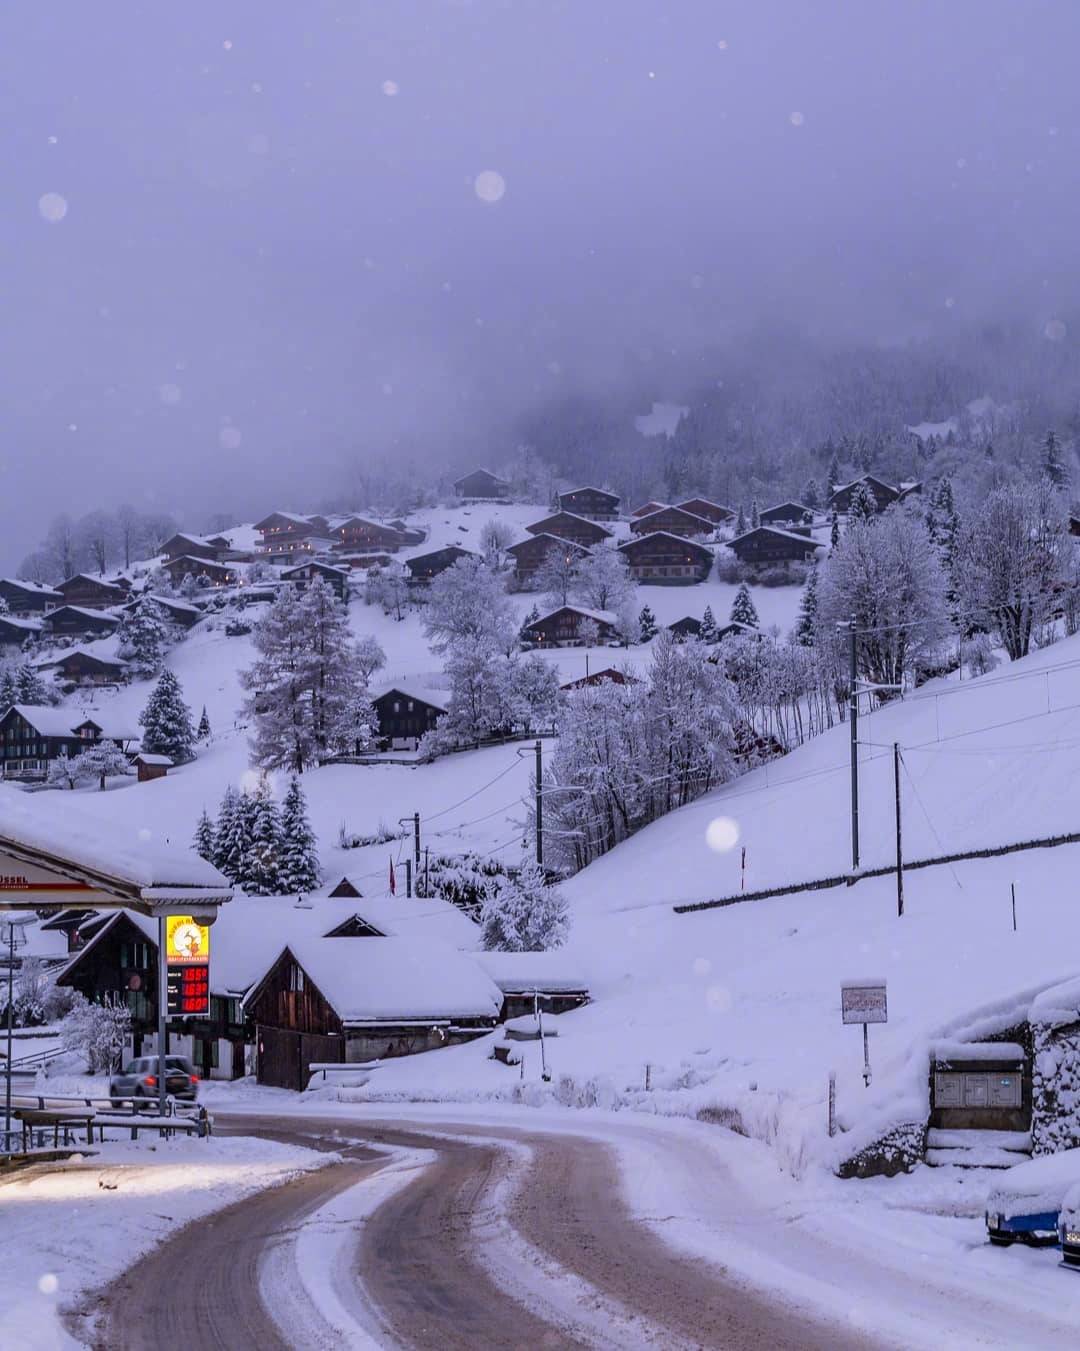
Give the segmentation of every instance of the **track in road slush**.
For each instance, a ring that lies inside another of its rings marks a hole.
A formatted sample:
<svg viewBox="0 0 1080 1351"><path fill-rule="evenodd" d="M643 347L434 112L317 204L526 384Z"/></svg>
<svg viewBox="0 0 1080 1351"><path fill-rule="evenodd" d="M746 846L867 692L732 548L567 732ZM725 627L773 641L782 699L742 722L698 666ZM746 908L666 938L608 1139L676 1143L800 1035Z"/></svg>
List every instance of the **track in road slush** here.
<svg viewBox="0 0 1080 1351"><path fill-rule="evenodd" d="M383 1151L424 1149L433 1157L358 1226L354 1270L373 1319L358 1344L378 1343L424 1351L551 1351L596 1345L721 1348L725 1351L869 1351L874 1344L848 1328L822 1323L731 1278L722 1268L682 1256L631 1216L621 1198L616 1161L608 1145L588 1139L519 1128L315 1117L218 1116L222 1132L254 1134L342 1154L343 1160L247 1198L180 1231L90 1300L68 1321L71 1332L99 1351L157 1351L165 1344L191 1351L307 1351L327 1344L313 1331L310 1343L285 1336L260 1295L259 1267L270 1250L337 1194L373 1178L391 1157ZM515 1230L548 1265L586 1281L590 1293L629 1316L621 1331L608 1322L606 1335L596 1335L598 1310L583 1309L581 1318L546 1299L533 1266L507 1288L495 1283L478 1245L475 1225L499 1203L495 1194L524 1144L531 1154L510 1192L509 1219ZM93 1317L95 1332L87 1338L86 1315Z"/></svg>

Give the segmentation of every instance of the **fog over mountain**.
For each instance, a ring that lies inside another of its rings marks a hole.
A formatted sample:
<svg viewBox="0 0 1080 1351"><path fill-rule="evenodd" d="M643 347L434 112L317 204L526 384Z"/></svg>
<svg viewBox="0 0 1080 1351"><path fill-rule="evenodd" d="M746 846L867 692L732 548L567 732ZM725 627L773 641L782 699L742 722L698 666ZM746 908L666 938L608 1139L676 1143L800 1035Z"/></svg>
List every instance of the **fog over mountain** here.
<svg viewBox="0 0 1080 1351"><path fill-rule="evenodd" d="M707 375L723 344L782 326L786 339L893 345L927 337L947 347L990 319L1069 342L1076 299L1080 86L1076 78L1080 9L1070 0L907 0L902 4L616 0L237 0L189 5L10 0L0 16L0 138L4 170L1 400L7 568L36 540L49 514L129 501L199 521L212 511L256 512L289 495L306 500L370 460L416 458L437 472L511 451L523 414L574 391L631 385L642 411Z"/></svg>

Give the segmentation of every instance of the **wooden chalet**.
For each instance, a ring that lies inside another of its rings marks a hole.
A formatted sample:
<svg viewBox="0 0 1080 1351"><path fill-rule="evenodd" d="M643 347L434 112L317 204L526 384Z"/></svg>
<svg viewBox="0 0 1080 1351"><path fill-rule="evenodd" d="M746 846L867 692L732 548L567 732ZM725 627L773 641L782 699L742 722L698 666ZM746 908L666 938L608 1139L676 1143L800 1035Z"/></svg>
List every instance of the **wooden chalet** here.
<svg viewBox="0 0 1080 1351"><path fill-rule="evenodd" d="M595 643L607 644L616 640L615 617L608 612L590 610L571 605L564 605L539 618L527 629L527 639L536 647L565 647L585 645L590 625L596 630Z"/></svg>
<svg viewBox="0 0 1080 1351"><path fill-rule="evenodd" d="M377 717L380 741L394 749L414 749L423 735L434 728L439 719L446 714L446 707L430 698L398 687L390 687L371 701Z"/></svg>
<svg viewBox="0 0 1080 1351"><path fill-rule="evenodd" d="M478 556L474 552L457 545L450 546L406 559L405 566L409 571L408 584L412 586L426 585L435 577L454 565L459 559Z"/></svg>
<svg viewBox="0 0 1080 1351"><path fill-rule="evenodd" d="M454 481L453 487L456 495L461 498L506 499L510 494L510 484L485 468L478 468Z"/></svg>
<svg viewBox="0 0 1080 1351"><path fill-rule="evenodd" d="M307 555L329 552L333 544L329 524L326 517L319 515L306 516L285 512L274 512L254 525L261 537L256 546L256 555L274 563L289 564Z"/></svg>
<svg viewBox="0 0 1080 1351"><path fill-rule="evenodd" d="M310 560L281 572L281 580L291 584L301 591L305 590L316 577L321 578L333 591L340 601L346 602L348 598L349 578L349 570L314 560Z"/></svg>
<svg viewBox="0 0 1080 1351"><path fill-rule="evenodd" d="M899 485L892 485L872 474L865 474L859 478L836 488L828 500L828 507L842 514L847 513L850 507L851 497L857 485L864 484L869 487L874 497L879 513L888 507L914 493L921 493L922 484L918 482Z"/></svg>
<svg viewBox="0 0 1080 1351"><path fill-rule="evenodd" d="M798 502L786 501L759 512L759 523L764 526L769 525L784 527L812 525L814 516L812 509Z"/></svg>
<svg viewBox="0 0 1080 1351"><path fill-rule="evenodd" d="M646 535L660 532L689 539L699 538L713 533L715 526L712 521L692 513L680 507L666 506L654 512L637 518L630 523L630 532L635 535Z"/></svg>
<svg viewBox="0 0 1080 1351"><path fill-rule="evenodd" d="M174 767L174 761L169 757L164 755L139 752L134 758L133 762L136 766L138 783L142 783L166 777L169 769Z"/></svg>
<svg viewBox="0 0 1080 1351"><path fill-rule="evenodd" d="M149 593L124 608L129 612L136 608L142 599L150 600L161 609L170 623L184 629L189 629L203 617L203 611L197 606L185 601L155 593Z"/></svg>
<svg viewBox="0 0 1080 1351"><path fill-rule="evenodd" d="M17 616L40 615L64 603L64 598L61 592L51 587L19 579L3 578L0 582L0 596L7 604L9 613Z"/></svg>
<svg viewBox="0 0 1080 1351"><path fill-rule="evenodd" d="M71 758L102 740L109 741L126 752L137 738L134 734L108 729L94 718L78 716L77 710L40 705L11 705L0 719L0 759L4 779L32 780L45 778L50 762L65 753Z"/></svg>
<svg viewBox="0 0 1080 1351"><path fill-rule="evenodd" d="M103 609L121 605L127 602L130 586L107 581L84 574L77 574L59 583L56 589L62 596L62 604L80 607L84 609Z"/></svg>
<svg viewBox="0 0 1080 1351"><path fill-rule="evenodd" d="M665 508L668 504L663 503L656 501L649 501L634 509L631 513L631 519L638 519L642 517L650 515Z"/></svg>
<svg viewBox="0 0 1080 1351"><path fill-rule="evenodd" d="M46 634L56 636L105 636L114 632L119 624L119 620L114 616L103 611L65 604L47 613L41 621L43 630Z"/></svg>
<svg viewBox="0 0 1080 1351"><path fill-rule="evenodd" d="M231 547L229 541L222 536L206 537L177 532L163 546L161 552L169 561L182 557L188 556L220 562Z"/></svg>
<svg viewBox="0 0 1080 1351"><path fill-rule="evenodd" d="M746 635L750 635L760 638L764 636L757 627L738 621L731 621L717 628L717 642L721 642L727 639Z"/></svg>
<svg viewBox="0 0 1080 1351"><path fill-rule="evenodd" d="M0 619L0 649L6 649L9 653L14 649L22 648L28 638L37 637L42 631L42 623L38 620L17 617L11 614L1 614Z"/></svg>
<svg viewBox="0 0 1080 1351"><path fill-rule="evenodd" d="M816 550L821 546L808 535L769 526L758 526L728 542L727 547L733 551L741 562L749 564L769 564L796 561L804 562L813 558Z"/></svg>
<svg viewBox="0 0 1080 1351"><path fill-rule="evenodd" d="M736 519L736 513L731 508L700 497L694 497L675 504L675 508L708 521L715 525L724 525Z"/></svg>
<svg viewBox="0 0 1080 1351"><path fill-rule="evenodd" d="M589 549L611 537L612 532L595 522L565 511L559 511L525 528L530 535L552 535Z"/></svg>
<svg viewBox="0 0 1080 1351"><path fill-rule="evenodd" d="M592 520L614 521L619 517L620 497L616 494L592 487L584 487L559 494L559 502L561 510Z"/></svg>
<svg viewBox="0 0 1080 1351"><path fill-rule="evenodd" d="M396 553L406 542L402 531L390 525L386 525L358 516L351 516L331 526L330 533L335 551L358 553L377 551Z"/></svg>
<svg viewBox="0 0 1080 1351"><path fill-rule="evenodd" d="M664 531L659 531L634 538L620 545L619 551L627 561L631 577L642 584L661 585L692 585L707 579L713 566L714 556L711 549L693 540Z"/></svg>
<svg viewBox="0 0 1080 1351"><path fill-rule="evenodd" d="M593 688L608 683L623 685L640 683L637 677L612 667L608 667L596 672L592 672L584 676L561 685L560 690L567 693Z"/></svg>
<svg viewBox="0 0 1080 1351"><path fill-rule="evenodd" d="M128 668L126 662L99 657L78 647L66 652L57 659L40 665L39 670L53 670L56 680L78 688L97 687L125 683L128 677Z"/></svg>
<svg viewBox="0 0 1080 1351"><path fill-rule="evenodd" d="M461 1044L493 1031L503 1003L503 994L473 958L444 943L384 937L368 943L346 937L292 938L243 999L244 1012L256 1026L258 1082L302 1091L308 1084L311 1063L362 1064Z"/></svg>
<svg viewBox="0 0 1080 1351"><path fill-rule="evenodd" d="M702 620L691 616L685 616L667 626L668 630L677 641L685 641L689 639L697 639L701 637L702 625Z"/></svg>
<svg viewBox="0 0 1080 1351"><path fill-rule="evenodd" d="M186 576L191 575L198 581L209 587L231 586L236 583L238 576L235 568L207 559L199 558L189 555L183 555L163 565L176 584L182 583Z"/></svg>
<svg viewBox="0 0 1080 1351"><path fill-rule="evenodd" d="M580 559L590 551L581 545L552 534L541 533L508 547L507 553L514 561L514 580L521 585L527 585L553 549L565 551L568 559Z"/></svg>

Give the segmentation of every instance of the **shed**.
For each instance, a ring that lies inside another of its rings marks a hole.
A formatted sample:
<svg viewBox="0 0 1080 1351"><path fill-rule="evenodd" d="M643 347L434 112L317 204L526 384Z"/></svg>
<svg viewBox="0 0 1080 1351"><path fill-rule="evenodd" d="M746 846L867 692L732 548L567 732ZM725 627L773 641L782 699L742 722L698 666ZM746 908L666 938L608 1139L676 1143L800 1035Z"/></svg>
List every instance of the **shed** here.
<svg viewBox="0 0 1080 1351"><path fill-rule="evenodd" d="M702 620L691 616L685 616L667 626L670 633L678 640L695 639L701 637Z"/></svg>
<svg viewBox="0 0 1080 1351"><path fill-rule="evenodd" d="M559 950L538 952L481 952L475 959L503 994L502 1020L532 1014L538 996L543 1010L558 1014L583 1006L590 1001L588 985L584 977Z"/></svg>
<svg viewBox="0 0 1080 1351"><path fill-rule="evenodd" d="M560 686L561 691L569 693L595 687L607 683L619 685L635 684L640 683L639 678L612 667L607 667L602 670L590 673L584 676L568 682Z"/></svg>
<svg viewBox="0 0 1080 1351"><path fill-rule="evenodd" d="M141 783L165 777L169 769L174 766L174 761L168 756L141 752L135 756L134 762L137 768L137 780Z"/></svg>

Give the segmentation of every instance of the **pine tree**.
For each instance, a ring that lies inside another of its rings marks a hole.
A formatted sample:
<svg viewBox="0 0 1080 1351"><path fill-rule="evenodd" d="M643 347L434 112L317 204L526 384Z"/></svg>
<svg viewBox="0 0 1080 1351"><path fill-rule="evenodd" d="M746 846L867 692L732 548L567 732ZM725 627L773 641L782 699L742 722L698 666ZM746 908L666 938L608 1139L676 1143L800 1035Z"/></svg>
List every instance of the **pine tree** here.
<svg viewBox="0 0 1080 1351"><path fill-rule="evenodd" d="M336 746L340 727L353 698L361 692L356 665L356 654L346 610L328 584L317 577L304 594L300 609L300 617L310 654L310 687L312 731L316 755L319 760L327 758Z"/></svg>
<svg viewBox="0 0 1080 1351"><path fill-rule="evenodd" d="M216 850L214 826L204 806L194 834L192 846L199 856L209 862L214 862Z"/></svg>
<svg viewBox="0 0 1080 1351"><path fill-rule="evenodd" d="M542 872L532 860L524 862L516 878L508 881L485 897L481 917L482 939L485 949L505 951L543 951L562 946L565 942L569 926L568 905L562 893L554 886L546 886Z"/></svg>
<svg viewBox="0 0 1080 1351"><path fill-rule="evenodd" d="M119 655L128 662L132 674L141 679L150 679L159 674L168 645L171 628L166 612L151 597L143 597L137 603L133 611L125 617L117 632Z"/></svg>
<svg viewBox="0 0 1080 1351"><path fill-rule="evenodd" d="M715 644L718 640L717 627L711 606L707 605L703 616L699 635L702 642L709 644Z"/></svg>
<svg viewBox="0 0 1080 1351"><path fill-rule="evenodd" d="M1045 475L1055 487L1062 487L1068 480L1068 474L1062 458L1060 447L1054 430L1050 428L1044 446L1044 459L1043 466Z"/></svg>
<svg viewBox="0 0 1080 1351"><path fill-rule="evenodd" d="M734 600L729 621L755 627L759 626L759 618L747 586L745 582L740 584Z"/></svg>
<svg viewBox="0 0 1080 1351"><path fill-rule="evenodd" d="M817 589L818 583L817 567L811 566L804 586L799 613L794 633L797 644L806 647L813 647L815 643L815 633L817 621L818 603Z"/></svg>
<svg viewBox="0 0 1080 1351"><path fill-rule="evenodd" d="M839 543L840 535L838 511L834 508L831 514L830 543L830 549L835 549Z"/></svg>
<svg viewBox="0 0 1080 1351"><path fill-rule="evenodd" d="M744 534L747 529L747 525L745 512L743 507L740 503L738 510L735 529L737 536Z"/></svg>
<svg viewBox="0 0 1080 1351"><path fill-rule="evenodd" d="M987 440L983 451L984 459L989 462L994 461L994 449L992 440Z"/></svg>
<svg viewBox="0 0 1080 1351"><path fill-rule="evenodd" d="M190 710L184 701L181 686L174 673L166 668L161 674L139 719L139 723L143 727L142 748L145 752L169 756L177 765L192 759L194 738Z"/></svg>
<svg viewBox="0 0 1080 1351"><path fill-rule="evenodd" d="M214 852L211 860L216 868L233 883L239 883L243 873L244 861L248 846L247 829L246 794L242 797L233 786L229 785L225 790L220 806L214 838Z"/></svg>
<svg viewBox="0 0 1080 1351"><path fill-rule="evenodd" d="M641 643L646 643L656 636L657 628L655 617L647 603L639 612L639 638Z"/></svg>
<svg viewBox="0 0 1080 1351"><path fill-rule="evenodd" d="M211 735L211 727L206 706L204 703L195 738L199 741L208 741Z"/></svg>
<svg viewBox="0 0 1080 1351"><path fill-rule="evenodd" d="M855 484L850 494L847 515L850 523L865 522L871 521L876 517L878 510L876 498L872 490L864 479Z"/></svg>
<svg viewBox="0 0 1080 1351"><path fill-rule="evenodd" d="M280 895L282 884L281 870L283 842L281 816L267 781L264 777L253 794L249 795L250 829L244 861L241 885L246 892L255 895Z"/></svg>
<svg viewBox="0 0 1080 1351"><path fill-rule="evenodd" d="M281 815L281 831L280 888L283 894L310 892L318 886L320 878L317 842L307 816L306 801L297 776L292 776L283 803Z"/></svg>
<svg viewBox="0 0 1080 1351"><path fill-rule="evenodd" d="M520 640L522 644L526 644L531 641L529 635L531 629L539 620L541 616L538 607L534 604L526 616L522 624L520 632Z"/></svg>
<svg viewBox="0 0 1080 1351"><path fill-rule="evenodd" d="M840 485L841 468L837 454L834 452L830 460L827 472L827 494L830 499Z"/></svg>
<svg viewBox="0 0 1080 1351"><path fill-rule="evenodd" d="M811 477L807 482L803 491L803 504L813 510L818 509L821 505L821 496L819 487L815 478Z"/></svg>
<svg viewBox="0 0 1080 1351"><path fill-rule="evenodd" d="M760 514L758 504L755 498L751 504L751 511L750 524L752 529L757 529L760 525Z"/></svg>

